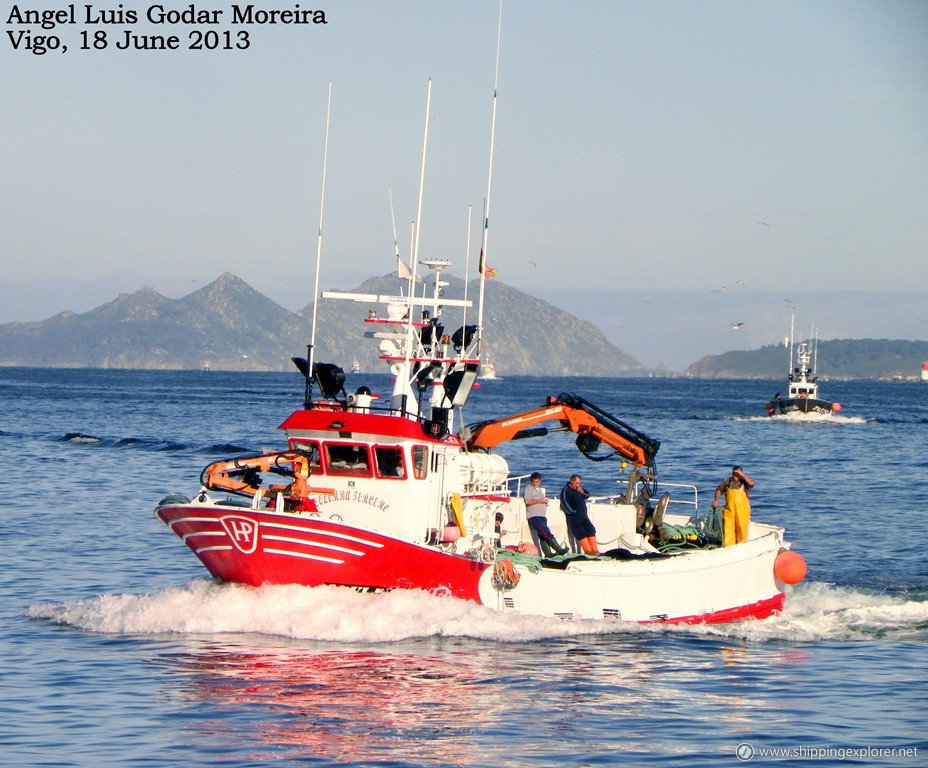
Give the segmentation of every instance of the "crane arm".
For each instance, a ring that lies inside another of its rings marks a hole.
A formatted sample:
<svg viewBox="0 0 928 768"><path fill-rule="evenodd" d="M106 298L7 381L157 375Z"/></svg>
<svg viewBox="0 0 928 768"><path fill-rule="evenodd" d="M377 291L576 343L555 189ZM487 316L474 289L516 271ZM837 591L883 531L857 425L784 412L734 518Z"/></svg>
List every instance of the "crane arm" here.
<svg viewBox="0 0 928 768"><path fill-rule="evenodd" d="M488 450L505 441L546 434L548 429L538 429L537 425L550 421L559 421L561 429L577 433L577 446L587 457L603 443L640 467L652 465L660 443L627 425L579 396L563 393L557 397L549 397L545 406L501 419L482 422L468 427L469 433L465 441L468 448Z"/></svg>
<svg viewBox="0 0 928 768"><path fill-rule="evenodd" d="M317 488L309 486L310 466L310 457L301 451L271 452L260 456L238 458L214 463L206 467L201 474L201 483L205 488L213 490L223 490L240 495L252 496L260 490L261 474L266 472L292 477L292 482L281 485L270 485L267 490L274 493L279 491L289 493L296 497L305 498L311 493L331 493L332 489Z"/></svg>

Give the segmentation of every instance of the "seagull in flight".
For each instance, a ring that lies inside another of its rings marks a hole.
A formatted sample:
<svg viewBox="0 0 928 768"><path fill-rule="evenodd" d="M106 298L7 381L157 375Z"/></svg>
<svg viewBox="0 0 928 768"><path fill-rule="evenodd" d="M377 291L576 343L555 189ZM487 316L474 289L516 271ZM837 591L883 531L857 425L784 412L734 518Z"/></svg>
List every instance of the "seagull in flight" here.
<svg viewBox="0 0 928 768"><path fill-rule="evenodd" d="M734 330L739 330L744 324L744 322L736 322L738 323L733 322L732 324L731 322L731 328Z"/></svg>

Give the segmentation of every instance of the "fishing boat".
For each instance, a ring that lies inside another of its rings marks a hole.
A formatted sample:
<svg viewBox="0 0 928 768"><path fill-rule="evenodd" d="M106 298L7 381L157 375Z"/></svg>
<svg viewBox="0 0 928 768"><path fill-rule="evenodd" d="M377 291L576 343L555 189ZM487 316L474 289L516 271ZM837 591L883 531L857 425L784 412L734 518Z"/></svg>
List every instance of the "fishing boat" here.
<svg viewBox="0 0 928 768"><path fill-rule="evenodd" d="M490 361L484 359L481 363L479 376L477 377L481 380L497 380L498 376L496 372L495 365Z"/></svg>
<svg viewBox="0 0 928 768"><path fill-rule="evenodd" d="M419 258L419 215L408 262L399 262L395 295L319 291L323 205L320 214L312 329L306 358L292 358L304 379L303 403L279 424L286 440L278 451L214 462L204 469L193 497L170 495L157 504L154 515L179 537L216 579L252 586L293 584L311 587L326 585L369 591L408 589L475 602L496 610L555 617L642 622L718 622L767 617L783 608L786 587L806 574L802 557L791 551L781 527L752 520L747 541L723 548L717 519L699 517L696 486L667 483L658 477L654 460L661 444L576 393L553 393L537 406L497 418L464 425L463 410L481 375L488 230L492 166L490 162L479 261L479 299L444 297L449 260ZM511 468L497 448L510 442L565 431L576 434L575 449L592 460L612 460L621 493L588 499L588 513L597 533L574 542L556 502L549 504L549 525L559 546L537 540L528 524L522 492L532 467ZM344 370L335 363L315 361L317 310L324 301L355 301L369 338L392 375L392 390L383 396L363 384L346 393ZM426 152L423 147L418 199L421 212ZM494 87L490 158L496 118L496 91ZM430 81L425 124L426 147L429 125ZM430 272L429 281L420 279L419 269Z"/></svg>
<svg viewBox="0 0 928 768"><path fill-rule="evenodd" d="M395 295L323 292L322 299L362 303L359 315L395 380L390 395L381 397L364 385L346 394L344 371L335 364L293 359L305 378L304 403L279 425L287 440L278 452L214 462L204 470L194 497L168 496L157 507L154 514L187 545L216 579L258 587L265 584L336 585L369 591L415 589L471 601L499 610L550 616L654 622L717 622L766 617L783 608L786 585L801 579L805 569L800 556L790 551L781 527L752 520L748 541L721 548L719 532L697 514L697 488L659 480L654 463L660 443L573 392L553 394L535 408L455 428L480 372L478 326L464 324L451 334L444 332L445 313L472 303L441 296L442 274L451 262L425 259L420 265L432 270L431 289L414 296L411 280ZM536 438L565 430L576 434L576 450L594 460L612 457L623 492L589 499L589 515L596 528L596 554L587 553L568 536L565 516L549 504L549 525L558 540L572 549L566 555L553 555L528 527L522 495L529 467L513 471L495 448L511 440Z"/></svg>
<svg viewBox="0 0 928 768"><path fill-rule="evenodd" d="M784 399L779 392L765 405L768 416L795 414L810 414L820 416L829 416L840 411L843 407L838 403L834 403L820 398L816 372L817 364L817 340L813 331L813 341L800 341L794 345L793 340L794 323L791 323L791 333L786 341L789 348L790 368L787 384L787 395ZM792 350L795 345L795 362Z"/></svg>

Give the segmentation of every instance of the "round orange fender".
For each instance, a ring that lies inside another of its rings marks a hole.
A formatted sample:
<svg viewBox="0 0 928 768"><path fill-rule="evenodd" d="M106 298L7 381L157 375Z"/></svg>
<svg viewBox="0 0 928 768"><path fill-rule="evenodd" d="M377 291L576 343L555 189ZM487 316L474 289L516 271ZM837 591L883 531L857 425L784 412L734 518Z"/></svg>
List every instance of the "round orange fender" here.
<svg viewBox="0 0 928 768"><path fill-rule="evenodd" d="M842 407L840 403L834 403L832 406L832 410L833 412L837 412L841 411Z"/></svg>
<svg viewBox="0 0 928 768"><path fill-rule="evenodd" d="M777 554L774 566L774 573L777 579L786 584L796 584L802 581L805 577L807 569L806 564L802 556L795 552L788 550L783 550Z"/></svg>
<svg viewBox="0 0 928 768"><path fill-rule="evenodd" d="M442 534L442 543L452 543L456 541L462 536L459 528L455 523L450 523L445 525Z"/></svg>

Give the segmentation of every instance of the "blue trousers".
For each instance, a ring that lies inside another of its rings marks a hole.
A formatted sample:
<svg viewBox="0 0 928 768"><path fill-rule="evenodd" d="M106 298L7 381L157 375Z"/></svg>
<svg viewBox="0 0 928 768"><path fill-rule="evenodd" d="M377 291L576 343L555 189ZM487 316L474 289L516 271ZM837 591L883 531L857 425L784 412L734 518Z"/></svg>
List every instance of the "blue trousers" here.
<svg viewBox="0 0 928 768"><path fill-rule="evenodd" d="M546 516L536 516L527 518L528 525L537 532L541 540L551 543L558 543L548 526Z"/></svg>

